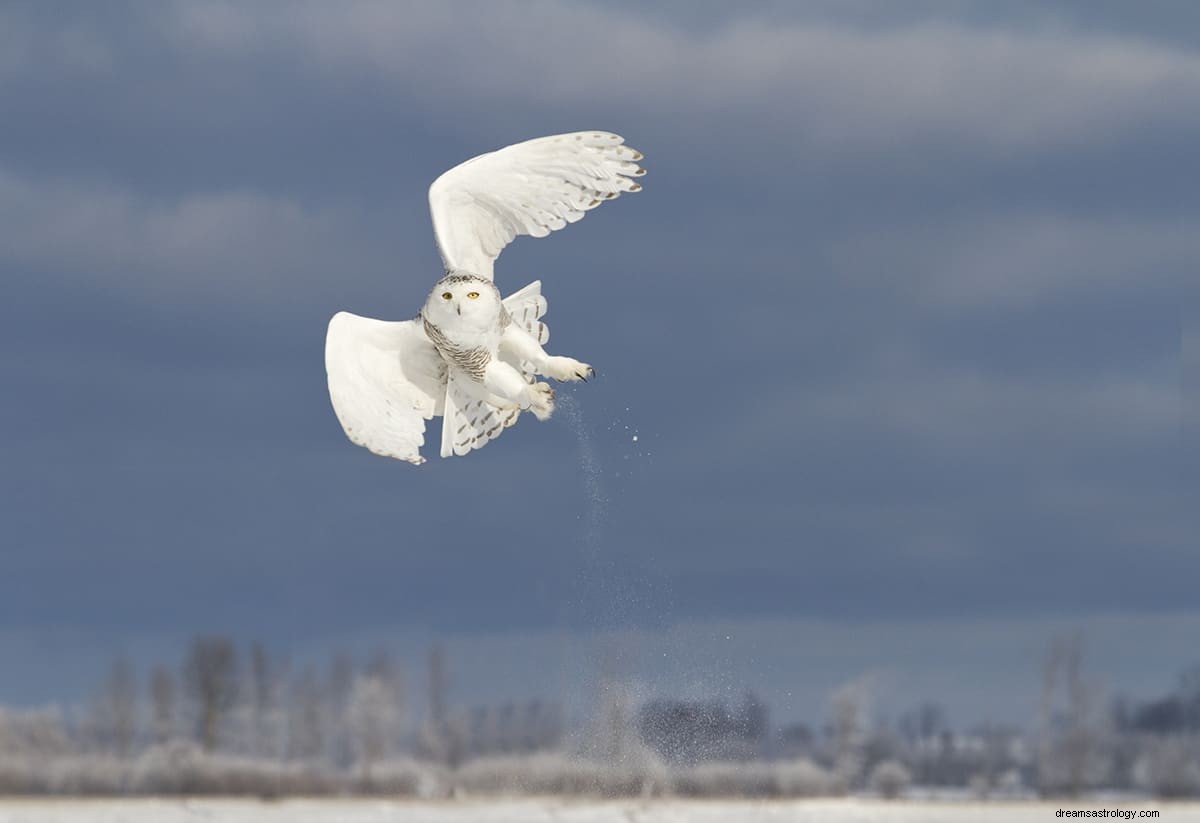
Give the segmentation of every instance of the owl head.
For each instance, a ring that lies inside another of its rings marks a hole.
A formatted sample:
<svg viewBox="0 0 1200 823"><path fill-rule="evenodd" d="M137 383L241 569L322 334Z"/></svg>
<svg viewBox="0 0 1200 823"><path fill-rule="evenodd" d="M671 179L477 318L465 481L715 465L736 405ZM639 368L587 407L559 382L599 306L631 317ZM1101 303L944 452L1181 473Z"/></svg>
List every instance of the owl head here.
<svg viewBox="0 0 1200 823"><path fill-rule="evenodd" d="M473 274L454 272L439 280L430 293L422 312L425 318L442 329L485 330L494 327L499 318L502 306L499 293L491 281Z"/></svg>

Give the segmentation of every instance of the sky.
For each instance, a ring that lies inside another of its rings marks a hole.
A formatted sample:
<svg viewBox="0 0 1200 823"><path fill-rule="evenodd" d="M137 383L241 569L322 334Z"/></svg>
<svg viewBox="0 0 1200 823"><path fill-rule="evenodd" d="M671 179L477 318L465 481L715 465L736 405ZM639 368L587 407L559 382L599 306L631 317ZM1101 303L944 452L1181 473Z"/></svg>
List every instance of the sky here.
<svg viewBox="0 0 1200 823"><path fill-rule="evenodd" d="M433 638L445 641L463 701L499 698L593 678L599 649L619 647L642 694L762 692L783 718L819 716L823 694L842 680L868 674L898 707L931 697L951 706L951 720L1027 721L1034 710L1039 655L1057 633L1083 631L1097 678L1113 693L1160 694L1197 658L1199 346L1200 9L1185 2L716 2L275 3L273 2L6 3L0 13L0 702L76 701L113 653L173 660L192 633L222 631L300 656L372 642L419 656ZM596 365L600 380L562 388L555 420L522 422L479 453L416 467L371 455L346 441L328 403L322 357L325 324L338 309L395 320L412 316L442 271L427 216L427 184L456 162L525 138L580 129L617 131L646 155L644 187L546 239L519 239L496 263L502 292L543 280L552 350Z"/></svg>

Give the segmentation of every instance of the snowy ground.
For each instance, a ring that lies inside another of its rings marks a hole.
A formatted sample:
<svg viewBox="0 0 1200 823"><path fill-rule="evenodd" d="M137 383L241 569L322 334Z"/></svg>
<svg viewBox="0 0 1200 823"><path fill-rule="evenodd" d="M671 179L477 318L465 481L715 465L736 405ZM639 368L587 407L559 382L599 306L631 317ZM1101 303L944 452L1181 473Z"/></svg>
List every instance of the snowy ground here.
<svg viewBox="0 0 1200 823"><path fill-rule="evenodd" d="M861 800L823 800L766 802L662 801L565 802L554 800L515 800L429 803L355 799L266 802L217 799L150 799L108 800L0 799L0 823L195 823L205 821L236 823L463 823L721 823L888 823L1013 823L1017 821L1054 821L1058 808L1083 809L1159 810L1161 821L1200 821L1200 804L1136 803L1111 804L1021 803L884 802Z"/></svg>

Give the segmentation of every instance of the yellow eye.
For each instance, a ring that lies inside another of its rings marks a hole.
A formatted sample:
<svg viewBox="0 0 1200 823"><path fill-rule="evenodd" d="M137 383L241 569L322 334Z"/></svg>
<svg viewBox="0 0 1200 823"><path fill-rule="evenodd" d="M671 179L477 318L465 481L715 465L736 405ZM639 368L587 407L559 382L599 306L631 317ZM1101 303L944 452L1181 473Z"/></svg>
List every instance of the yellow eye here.
<svg viewBox="0 0 1200 823"><path fill-rule="evenodd" d="M452 297L452 293L448 292L444 292L441 296L442 296L442 298L446 300L450 300Z"/></svg>
<svg viewBox="0 0 1200 823"><path fill-rule="evenodd" d="M478 292L469 292L466 296L470 299L476 299L480 296Z"/></svg>

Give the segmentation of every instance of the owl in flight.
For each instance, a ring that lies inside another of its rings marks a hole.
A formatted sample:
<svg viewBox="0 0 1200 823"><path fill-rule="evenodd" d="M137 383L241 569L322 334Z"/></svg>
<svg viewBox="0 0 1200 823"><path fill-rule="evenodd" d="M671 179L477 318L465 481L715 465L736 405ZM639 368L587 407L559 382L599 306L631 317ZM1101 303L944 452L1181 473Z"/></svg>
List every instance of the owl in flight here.
<svg viewBox="0 0 1200 823"><path fill-rule="evenodd" d="M605 132L580 132L533 139L473 158L442 174L428 190L434 230L446 273L433 287L418 315L409 321L382 321L340 311L331 320L327 331L325 361L332 406L349 440L377 454L420 464L426 419L443 416L440 456L463 455L492 441L526 409L544 421L554 410L554 391L538 375L561 381L585 380L594 373L590 365L569 357L549 355L543 348L550 334L541 319L548 307L537 280L503 299L493 280L493 263L506 245L519 235L542 237L582 218L586 211L625 192L638 192L642 153L623 145L623 137Z"/></svg>

